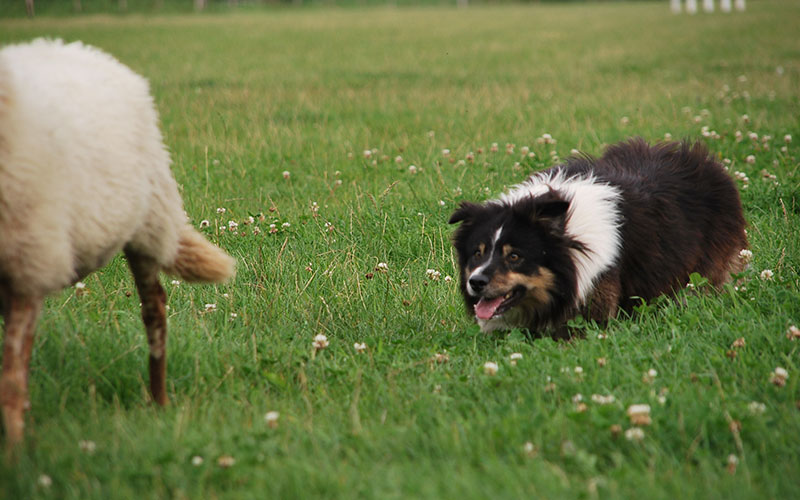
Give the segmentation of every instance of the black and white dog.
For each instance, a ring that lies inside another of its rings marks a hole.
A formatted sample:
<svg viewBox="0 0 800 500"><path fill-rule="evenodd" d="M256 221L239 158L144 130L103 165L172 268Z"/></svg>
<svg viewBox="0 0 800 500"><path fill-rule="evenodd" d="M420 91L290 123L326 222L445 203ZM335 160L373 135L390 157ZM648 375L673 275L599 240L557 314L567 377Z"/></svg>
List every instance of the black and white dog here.
<svg viewBox="0 0 800 500"><path fill-rule="evenodd" d="M698 272L718 288L731 279L731 273L741 272L745 263L739 254L747 245L742 207L734 181L701 143L662 143L652 146L638 138L610 146L600 159L580 157L536 174L498 198L481 204L463 202L448 221L461 224L453 238L459 259L462 292L468 309L484 332L517 327L529 329L533 334L562 334L565 322L577 314L601 322L615 316L619 309L629 311L643 299L647 300L686 287L691 273Z"/></svg>

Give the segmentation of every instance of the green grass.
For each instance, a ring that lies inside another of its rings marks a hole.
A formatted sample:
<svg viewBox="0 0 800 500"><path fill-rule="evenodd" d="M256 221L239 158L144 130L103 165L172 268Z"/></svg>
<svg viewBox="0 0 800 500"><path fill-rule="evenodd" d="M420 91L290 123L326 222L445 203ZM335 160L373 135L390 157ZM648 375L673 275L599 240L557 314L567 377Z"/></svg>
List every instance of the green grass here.
<svg viewBox="0 0 800 500"><path fill-rule="evenodd" d="M0 20L0 43L45 35L82 40L107 50L150 80L188 213L195 225L207 218L206 235L238 258L238 277L226 286L173 285L164 277L169 299L169 408L153 409L147 394L146 345L133 283L121 258L87 279L88 296L67 290L49 299L41 318L32 364L28 440L16 463L0 465L0 498L509 498L513 497L792 498L800 493L800 373L799 342L786 339L786 329L800 322L800 39L797 35L800 4L788 1L750 2L746 13L672 17L661 3L393 9L320 9L155 17L130 16ZM750 179L742 192L754 258L745 289L718 294L688 294L682 307L670 301L645 306L632 318L621 318L604 327L575 322L586 338L569 343L527 339L520 331L494 337L480 334L465 313L457 290L455 261L446 220L459 201L488 199L575 148L598 155L605 145L635 134L655 141L665 135L701 139ZM611 427L631 428L625 409L636 402L652 405L652 422L640 443L612 434ZM779 365L790 372L785 388L770 384L770 373ZM313 354L312 338L326 334L331 346ZM616 402L603 406L590 401L591 394L613 394ZM733 360L725 355L739 336L747 340ZM277 429L263 421L267 411L281 412ZM499 363L497 376L482 373L486 360ZM725 468L731 453L740 459L734 475ZM555 146L536 143L545 132L558 139ZM81 439L96 442L94 454L79 449ZM236 459L230 469L216 465L223 454ZM430 358L446 350L450 361L439 365ZM239 222L238 233L219 230L231 220ZM574 395L582 394L587 411L577 411ZM427 268L442 272L439 281L426 279ZM366 342L367 353L355 354L354 342ZM50 488L37 483L43 473L53 479ZM763 413L749 411L753 401L766 405ZM512 352L523 353L516 367L508 361ZM773 280L758 278L763 269L774 270ZM702 138L703 125L721 138ZM652 367L658 375L649 382L642 377ZM523 145L537 156L521 158ZM458 164L471 151L476 161Z"/></svg>

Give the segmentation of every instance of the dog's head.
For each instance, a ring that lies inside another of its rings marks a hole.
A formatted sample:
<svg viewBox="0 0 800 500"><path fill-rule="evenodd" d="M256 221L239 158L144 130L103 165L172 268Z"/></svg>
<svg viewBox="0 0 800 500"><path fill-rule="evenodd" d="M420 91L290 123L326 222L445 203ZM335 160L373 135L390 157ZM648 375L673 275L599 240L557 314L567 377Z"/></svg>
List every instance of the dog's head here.
<svg viewBox="0 0 800 500"><path fill-rule="evenodd" d="M452 214L449 223L462 223L454 234L453 241L459 260L462 292L468 309L485 331L510 327L529 327L531 323L539 321L575 287L569 285L574 279L574 267L569 255L569 241L564 232L570 203L552 191L546 195L507 204L489 202L485 204L464 203Z"/></svg>

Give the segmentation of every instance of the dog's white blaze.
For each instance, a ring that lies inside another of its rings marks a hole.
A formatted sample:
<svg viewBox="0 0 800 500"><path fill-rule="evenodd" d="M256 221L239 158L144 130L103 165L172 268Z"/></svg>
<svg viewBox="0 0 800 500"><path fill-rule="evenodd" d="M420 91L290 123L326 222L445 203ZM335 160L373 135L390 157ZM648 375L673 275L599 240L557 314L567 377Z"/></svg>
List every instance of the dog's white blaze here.
<svg viewBox="0 0 800 500"><path fill-rule="evenodd" d="M492 259L496 245L496 244L500 237L503 229L503 225L497 229L492 238L491 246L489 256L483 264L478 267L471 273L467 279L467 289L468 293L473 297L479 294L473 289L469 283L469 281L472 277L482 273L485 268L489 265Z"/></svg>
<svg viewBox="0 0 800 500"><path fill-rule="evenodd" d="M622 241L619 227L621 220L619 205L621 194L617 188L606 183L599 182L594 176L580 176L566 177L563 172L550 172L535 175L500 196L494 203L510 205L528 198L542 195L553 189L570 202L565 230L566 234L586 246L586 251L571 250L572 259L576 266L577 276L577 292L576 302L579 306L585 303L594 286L594 281L614 264L620 253Z"/></svg>

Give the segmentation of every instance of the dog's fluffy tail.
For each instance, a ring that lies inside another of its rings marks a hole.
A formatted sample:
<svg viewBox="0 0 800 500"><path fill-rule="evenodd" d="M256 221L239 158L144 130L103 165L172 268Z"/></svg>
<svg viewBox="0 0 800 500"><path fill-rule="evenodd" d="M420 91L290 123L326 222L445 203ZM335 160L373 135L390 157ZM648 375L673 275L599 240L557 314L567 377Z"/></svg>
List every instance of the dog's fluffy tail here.
<svg viewBox="0 0 800 500"><path fill-rule="evenodd" d="M190 226L185 226L180 232L178 251L174 262L163 270L167 273L178 276L189 282L223 282L231 278L235 272L235 260L218 247L206 240L203 236Z"/></svg>

